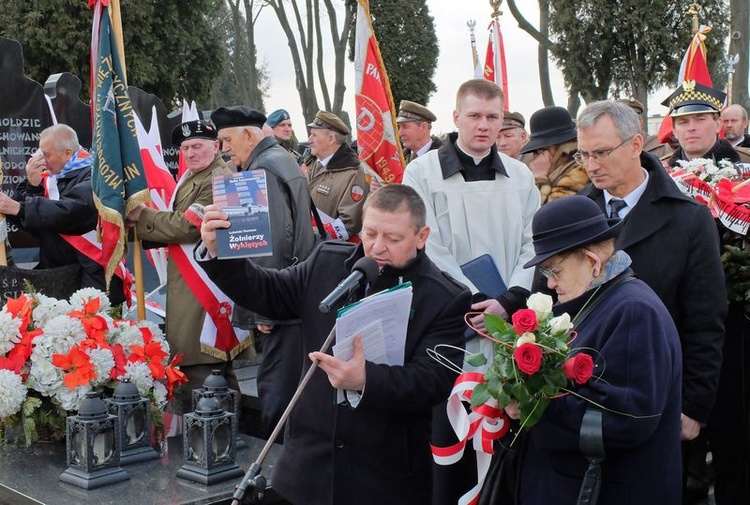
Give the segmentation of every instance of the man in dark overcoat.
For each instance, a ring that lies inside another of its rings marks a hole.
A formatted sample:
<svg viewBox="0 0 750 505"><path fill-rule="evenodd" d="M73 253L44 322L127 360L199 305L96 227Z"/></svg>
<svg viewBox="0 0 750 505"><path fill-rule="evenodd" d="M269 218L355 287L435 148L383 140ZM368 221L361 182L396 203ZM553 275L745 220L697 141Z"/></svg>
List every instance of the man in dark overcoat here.
<svg viewBox="0 0 750 505"><path fill-rule="evenodd" d="M642 151L643 143L639 119L633 110L622 103L603 101L588 105L578 117L579 156L593 182L581 192L595 201L608 216L624 219L623 230L616 243L617 248L625 250L632 259L633 271L655 291L670 313L678 329L683 354L682 411L682 440L693 440L707 423L715 402L721 365L727 302L716 226L707 207L681 193L656 157Z"/></svg>
<svg viewBox="0 0 750 505"><path fill-rule="evenodd" d="M250 262L211 259L201 263L210 277L239 304L280 319L295 317L302 319L304 347L311 359L321 359L320 370L315 371L288 420L283 448L272 477L274 490L295 505L429 505L431 501L431 457L429 444L432 407L447 398L456 375L429 356L428 349L436 349L455 364L462 363L463 318L470 305L470 291L437 268L423 251L430 230L425 223L425 206L418 194L407 186L393 184L380 189L365 204L362 245L330 241L317 248L306 262L280 271L260 268ZM361 343L354 343L353 357L347 362L318 351L336 320L334 312L323 314L317 309L320 302L350 271L354 263L365 255L377 261L379 272L375 280L357 290L350 300L360 300L366 292L377 293L411 281L413 294L406 336L403 365L392 366L365 361ZM213 207L207 208L202 229L204 248L196 248L196 257L204 258L215 255L215 228L228 226L227 216ZM348 391L349 404L336 403L336 388Z"/></svg>
<svg viewBox="0 0 750 505"><path fill-rule="evenodd" d="M255 263L267 268L281 269L298 263L308 256L314 245L314 237L311 223L310 196L306 178L296 163L272 136L266 137L262 130L266 117L259 111L243 106L219 107L212 113L211 118L217 129L223 152L229 156L239 170L265 170L266 177L273 255L252 259ZM278 320L236 306L232 323L242 328L253 328L258 330L257 336L262 344L263 357L258 373L258 391L263 424L267 431L272 430L292 396L300 378L303 357L300 342L300 323L298 319Z"/></svg>

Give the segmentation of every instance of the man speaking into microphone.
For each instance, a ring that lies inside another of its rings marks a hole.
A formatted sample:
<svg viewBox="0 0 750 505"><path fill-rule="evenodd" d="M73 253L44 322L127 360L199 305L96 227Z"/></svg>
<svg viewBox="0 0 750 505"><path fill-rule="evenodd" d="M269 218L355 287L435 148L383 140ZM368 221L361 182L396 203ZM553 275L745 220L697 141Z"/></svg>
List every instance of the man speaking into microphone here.
<svg viewBox="0 0 750 505"><path fill-rule="evenodd" d="M365 203L361 245L330 241L318 247L306 261L283 270L266 270L246 260L216 260L215 229L229 227L227 216L217 206L207 206L201 232L203 242L196 249L196 257L211 279L239 305L278 319L301 318L306 370L316 358L321 362L288 419L281 455L271 478L274 490L295 505L364 504L431 504L432 472L429 442L432 407L447 399L456 374L432 359L426 351L444 343L438 351L460 367L462 358L464 315L470 308L470 291L437 268L423 251L429 233L423 201L411 187L390 184L371 195ZM348 362L318 351L335 323L337 306L324 313L319 308L322 300L350 275L353 266L362 256L376 260L379 272L371 282L362 282L344 302L352 302L406 282L412 282L413 295L402 366L391 366L366 362L360 338L355 336L353 355ZM351 391L358 404L336 404L336 389Z"/></svg>

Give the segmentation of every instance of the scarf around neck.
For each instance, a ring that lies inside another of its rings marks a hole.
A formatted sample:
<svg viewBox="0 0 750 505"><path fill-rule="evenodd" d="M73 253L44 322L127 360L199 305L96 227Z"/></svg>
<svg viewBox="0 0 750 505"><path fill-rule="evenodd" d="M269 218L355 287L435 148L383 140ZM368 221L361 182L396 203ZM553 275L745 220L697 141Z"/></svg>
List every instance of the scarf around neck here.
<svg viewBox="0 0 750 505"><path fill-rule="evenodd" d="M82 148L77 149L66 163L61 171L58 175L58 177L64 177L69 174L92 165L92 160L88 152L87 152Z"/></svg>

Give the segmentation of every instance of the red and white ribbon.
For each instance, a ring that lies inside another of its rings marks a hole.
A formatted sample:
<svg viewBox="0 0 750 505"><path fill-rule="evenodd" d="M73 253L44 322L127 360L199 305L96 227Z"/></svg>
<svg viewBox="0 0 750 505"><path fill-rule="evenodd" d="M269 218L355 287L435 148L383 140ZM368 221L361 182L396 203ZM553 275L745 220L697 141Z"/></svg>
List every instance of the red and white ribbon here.
<svg viewBox="0 0 750 505"><path fill-rule="evenodd" d="M483 374L475 372L468 372L462 374L457 378L447 403L447 413L449 421L459 441L454 445L447 447L441 447L431 446L433 457L436 463L445 466L458 462L462 457L467 442L471 439L476 454L477 464L477 484L459 499L458 505L473 505L477 503L489 468L493 451L493 442L506 434L509 429L509 419L503 410L499 408L496 400L492 398L480 406L473 408L467 413L462 402L470 403L473 390L479 384L485 382Z"/></svg>

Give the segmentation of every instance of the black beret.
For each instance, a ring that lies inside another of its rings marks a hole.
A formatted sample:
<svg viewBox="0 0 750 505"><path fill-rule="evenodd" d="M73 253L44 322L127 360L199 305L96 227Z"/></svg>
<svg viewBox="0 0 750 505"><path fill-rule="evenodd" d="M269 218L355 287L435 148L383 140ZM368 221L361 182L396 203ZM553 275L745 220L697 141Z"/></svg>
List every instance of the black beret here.
<svg viewBox="0 0 750 505"><path fill-rule="evenodd" d="M217 129L207 121L199 120L195 120L182 123L176 126L172 131L172 144L179 146L184 141L189 139L200 138L212 140L217 139Z"/></svg>
<svg viewBox="0 0 750 505"><path fill-rule="evenodd" d="M265 115L259 111L245 106L232 106L228 107L220 107L211 114L211 120L219 131L224 128L240 126L254 126L260 128L266 123L267 119Z"/></svg>

